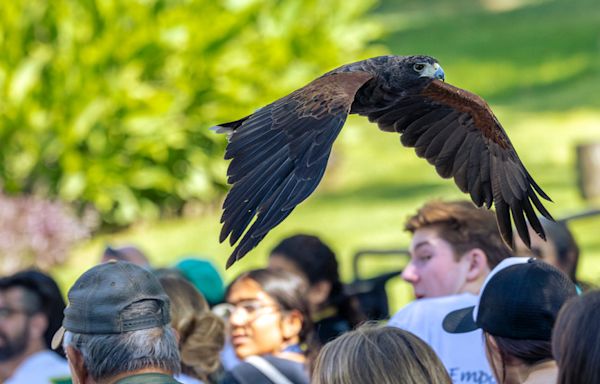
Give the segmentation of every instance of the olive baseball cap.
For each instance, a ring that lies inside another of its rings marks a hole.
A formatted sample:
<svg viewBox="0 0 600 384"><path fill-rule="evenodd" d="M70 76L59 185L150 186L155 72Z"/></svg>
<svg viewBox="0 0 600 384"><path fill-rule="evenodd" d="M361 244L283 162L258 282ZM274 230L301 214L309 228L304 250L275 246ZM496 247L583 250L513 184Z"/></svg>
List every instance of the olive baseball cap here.
<svg viewBox="0 0 600 384"><path fill-rule="evenodd" d="M83 334L115 334L163 326L170 323L169 308L169 300L157 278L149 271L134 264L120 261L110 261L93 267L80 276L68 292L69 305L65 308L62 326L56 333L52 341L52 348L56 348L60 345L65 331ZM146 314L135 317L124 317L122 311L132 304L145 300L154 300L158 303L160 311L154 314Z"/></svg>

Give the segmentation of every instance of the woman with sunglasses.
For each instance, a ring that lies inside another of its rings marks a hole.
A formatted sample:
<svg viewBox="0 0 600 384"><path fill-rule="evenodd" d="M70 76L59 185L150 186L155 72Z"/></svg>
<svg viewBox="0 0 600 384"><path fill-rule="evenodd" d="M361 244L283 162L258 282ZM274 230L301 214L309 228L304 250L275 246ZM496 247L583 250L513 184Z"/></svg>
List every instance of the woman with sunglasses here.
<svg viewBox="0 0 600 384"><path fill-rule="evenodd" d="M307 285L301 277L288 272L262 269L243 273L232 282L226 293L226 305L229 327L230 339L236 354L243 362L227 373L221 383L226 384L309 384L308 368L311 357L315 354L313 325L310 319L309 306L306 297Z"/></svg>

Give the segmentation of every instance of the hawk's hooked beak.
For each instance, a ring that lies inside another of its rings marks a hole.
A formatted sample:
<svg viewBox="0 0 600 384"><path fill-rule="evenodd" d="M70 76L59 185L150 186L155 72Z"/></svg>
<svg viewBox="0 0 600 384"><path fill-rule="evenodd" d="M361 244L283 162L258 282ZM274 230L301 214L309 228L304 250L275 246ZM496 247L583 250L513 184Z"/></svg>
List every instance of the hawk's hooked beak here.
<svg viewBox="0 0 600 384"><path fill-rule="evenodd" d="M425 77L423 76L429 77L443 81L445 81L445 75L443 69L437 62L432 65L427 65L425 69L423 71L420 77Z"/></svg>

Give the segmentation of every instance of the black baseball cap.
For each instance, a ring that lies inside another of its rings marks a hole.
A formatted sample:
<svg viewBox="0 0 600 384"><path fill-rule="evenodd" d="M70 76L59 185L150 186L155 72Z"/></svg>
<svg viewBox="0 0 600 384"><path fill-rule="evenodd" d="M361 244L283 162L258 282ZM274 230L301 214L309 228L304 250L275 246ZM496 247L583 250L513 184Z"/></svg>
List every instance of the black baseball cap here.
<svg viewBox="0 0 600 384"><path fill-rule="evenodd" d="M577 294L575 285L565 273L546 263L533 258L517 257L512 257L502 261L488 276L482 287L478 305L450 312L443 321L444 330L451 333L461 333L473 331L480 328L491 335L515 339L550 340L555 320L562 305L570 298Z"/></svg>
<svg viewBox="0 0 600 384"><path fill-rule="evenodd" d="M69 305L65 308L62 327L55 334L51 345L54 349L60 345L65 331L84 334L117 334L132 331L164 326L170 322L169 309L169 300L156 276L149 271L135 264L119 261L111 261L95 266L81 275L68 292ZM122 315L122 311L130 305L145 300L154 300L158 303L160 310L157 314L146 314L132 318L127 318Z"/></svg>

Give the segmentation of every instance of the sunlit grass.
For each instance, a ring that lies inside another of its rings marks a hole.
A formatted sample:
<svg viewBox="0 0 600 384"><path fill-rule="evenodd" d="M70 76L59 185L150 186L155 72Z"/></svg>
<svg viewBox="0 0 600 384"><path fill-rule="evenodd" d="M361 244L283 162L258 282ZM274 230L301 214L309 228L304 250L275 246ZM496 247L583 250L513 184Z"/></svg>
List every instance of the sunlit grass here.
<svg viewBox="0 0 600 384"><path fill-rule="evenodd" d="M537 181L553 199L547 206L556 217L572 214L591 206L580 197L576 184L575 148L579 143L600 142L600 70L597 65L600 54L600 8L593 0L525 2L511 10L500 12L488 4L465 0L454 3L429 0L424 2L407 1L399 5L392 1L384 1L380 12L391 33L383 42L394 54L427 53L440 59L450 83L475 91L487 99L507 131L523 162ZM269 249L284 236L299 232L315 233L323 237L338 253L343 278L348 281L352 278L351 255L361 248L404 248L410 239L402 229L405 218L424 202L433 198L454 199L463 197L451 180L442 180L425 161L416 157L413 150L401 147L398 135L381 132L361 118L352 117L335 145L328 170L316 193L297 208L290 217L268 235L259 247L225 273L227 281L245 269L263 266ZM233 248L218 242L220 212L215 207L199 217L142 224L117 234L99 236L75 250L68 264L56 270L62 284L65 288L85 269L96 262L105 243L137 243L146 251L156 266L170 265L182 255L194 254L212 259L220 269ZM572 227L582 247L580 278L600 283L600 217L572 223ZM396 281L389 287L394 309L411 298L406 284ZM366 276L401 266L399 261L366 263L361 270Z"/></svg>
<svg viewBox="0 0 600 384"><path fill-rule="evenodd" d="M267 252L283 237L298 232L316 233L323 237L336 251L341 261L342 276L348 281L352 278L351 255L359 249L400 248L408 246L409 236L402 231L404 219L420 205L431 198L456 199L463 197L452 181L440 179L433 168L413 154L413 150L402 147L395 135L379 132L375 126L355 122L347 127L335 149L331 166L315 194L297 208L289 218L271 232L259 247L225 273L227 281L243 270L265 265ZM600 122L600 113L572 113L568 116L517 114L508 119L512 126L509 133L525 164L555 202L546 204L557 218L586 209L586 204L579 196L574 169L574 146L591 138L600 142L600 128L590 132L590 126ZM218 242L220 211L214 210L199 217L139 225L127 231L113 235L99 236L75 251L68 265L57 270L63 286L67 286L84 270L96 262L105 243L133 243L141 245L158 267L173 264L180 256L193 254L212 259L220 269L233 248ZM580 273L582 279L600 282L600 239L597 234L600 217L574 223L573 228L583 248ZM410 293L405 284L396 281L389 289L395 308L410 299ZM395 262L375 263L361 263L363 276L370 276L389 270ZM556 132L556 135L538 135L543 131ZM509 110L501 109L499 116L501 120Z"/></svg>

